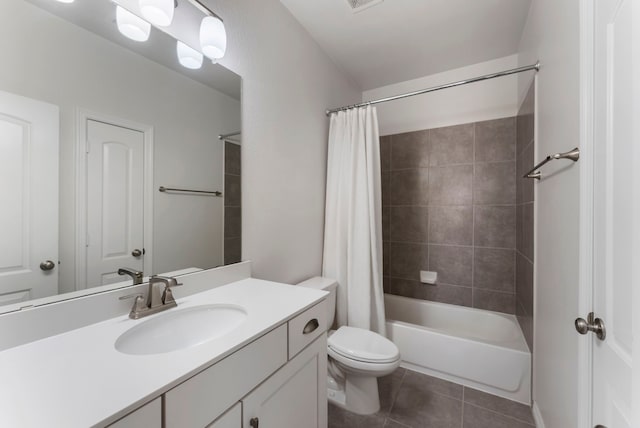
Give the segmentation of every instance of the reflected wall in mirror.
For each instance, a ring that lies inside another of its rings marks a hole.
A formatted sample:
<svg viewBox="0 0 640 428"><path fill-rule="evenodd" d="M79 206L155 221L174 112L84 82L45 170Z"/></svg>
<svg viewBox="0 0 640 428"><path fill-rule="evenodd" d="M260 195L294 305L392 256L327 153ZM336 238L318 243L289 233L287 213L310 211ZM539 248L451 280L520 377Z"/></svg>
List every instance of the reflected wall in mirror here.
<svg viewBox="0 0 640 428"><path fill-rule="evenodd" d="M189 70L178 64L175 39L153 27L148 42L135 42L119 34L116 24L116 5L109 0L94 0L67 4L51 0L3 0L0 4L0 48L4 56L4 66L0 68L0 185L2 200L0 224L0 313L32 304L24 301L43 298L35 303L49 302L63 292L66 298L133 283L130 277L117 274L120 267L144 272L144 276L193 268L204 269L240 261L240 133L225 141L217 136L241 131L241 77L208 60L200 70ZM159 192L160 186L186 190ZM188 190L222 192L220 196Z"/></svg>

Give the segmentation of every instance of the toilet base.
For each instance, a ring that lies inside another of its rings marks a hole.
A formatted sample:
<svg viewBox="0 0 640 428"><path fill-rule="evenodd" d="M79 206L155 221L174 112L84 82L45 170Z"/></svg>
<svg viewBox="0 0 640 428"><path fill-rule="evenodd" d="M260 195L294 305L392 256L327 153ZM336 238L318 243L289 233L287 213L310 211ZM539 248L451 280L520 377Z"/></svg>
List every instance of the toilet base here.
<svg viewBox="0 0 640 428"><path fill-rule="evenodd" d="M347 409L346 408L346 396L344 390L336 390L329 388L328 391L328 401L333 404L339 407Z"/></svg>
<svg viewBox="0 0 640 428"><path fill-rule="evenodd" d="M341 384L338 388L332 387L328 387L328 398L329 402L350 412L362 415L368 415L378 412L380 408L378 385L376 377L348 376L347 375L343 390ZM332 385L331 380L328 384Z"/></svg>

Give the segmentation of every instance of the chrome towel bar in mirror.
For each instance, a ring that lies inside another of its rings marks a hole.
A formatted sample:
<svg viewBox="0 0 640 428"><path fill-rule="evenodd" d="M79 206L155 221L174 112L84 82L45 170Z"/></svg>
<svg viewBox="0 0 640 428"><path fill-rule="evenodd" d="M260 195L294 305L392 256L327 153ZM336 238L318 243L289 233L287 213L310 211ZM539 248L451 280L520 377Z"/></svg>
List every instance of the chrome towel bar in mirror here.
<svg viewBox="0 0 640 428"><path fill-rule="evenodd" d="M548 156L542 161L535 166L528 172L522 178L530 178L540 180L541 178L541 173L537 170L547 163L553 160L564 159L568 159L574 162L578 161L580 156L580 152L579 148L574 148L573 150L566 152L562 153L558 153Z"/></svg>
<svg viewBox="0 0 640 428"><path fill-rule="evenodd" d="M172 188L168 188L163 186L159 186L159 191L163 193L172 192L189 193L193 193L206 195L210 195L220 197L223 195L222 192L218 191L212 191L196 190L188 189Z"/></svg>

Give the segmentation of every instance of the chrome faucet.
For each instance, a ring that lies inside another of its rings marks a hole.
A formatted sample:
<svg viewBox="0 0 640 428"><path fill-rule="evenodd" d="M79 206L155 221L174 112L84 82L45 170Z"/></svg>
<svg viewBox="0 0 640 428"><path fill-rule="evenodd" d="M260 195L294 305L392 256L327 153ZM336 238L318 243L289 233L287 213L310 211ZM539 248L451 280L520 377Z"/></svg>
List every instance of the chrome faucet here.
<svg viewBox="0 0 640 428"><path fill-rule="evenodd" d="M157 313L178 306L173 296L171 288L182 285L174 277L152 276L149 280L146 300L142 292L120 297L120 300L131 298L135 298L129 317L133 319L137 319ZM164 289L160 291L158 285L164 283Z"/></svg>
<svg viewBox="0 0 640 428"><path fill-rule="evenodd" d="M133 281L133 285L137 285L142 284L143 280L143 273L142 271L138 271L134 269L128 268L119 268L117 272L119 276L120 275L128 275L131 277Z"/></svg>

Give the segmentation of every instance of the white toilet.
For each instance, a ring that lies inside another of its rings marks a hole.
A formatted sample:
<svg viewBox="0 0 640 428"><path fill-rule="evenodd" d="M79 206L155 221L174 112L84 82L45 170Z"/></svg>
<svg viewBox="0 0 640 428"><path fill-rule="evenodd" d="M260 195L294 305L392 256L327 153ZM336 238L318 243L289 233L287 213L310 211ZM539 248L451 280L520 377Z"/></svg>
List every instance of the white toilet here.
<svg viewBox="0 0 640 428"><path fill-rule="evenodd" d="M380 408L377 378L391 373L400 365L400 354L396 345L381 335L364 329L344 326L334 331L329 330L333 324L336 307L337 284L335 280L319 277L314 277L297 285L330 292L329 301L328 328L329 332L328 343L329 368L328 379L328 397L331 402L352 412L360 414L371 414L377 412Z"/></svg>

